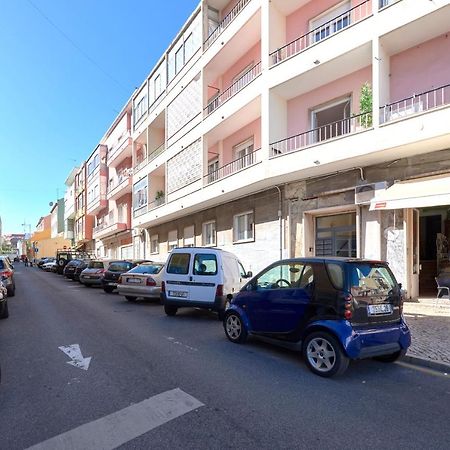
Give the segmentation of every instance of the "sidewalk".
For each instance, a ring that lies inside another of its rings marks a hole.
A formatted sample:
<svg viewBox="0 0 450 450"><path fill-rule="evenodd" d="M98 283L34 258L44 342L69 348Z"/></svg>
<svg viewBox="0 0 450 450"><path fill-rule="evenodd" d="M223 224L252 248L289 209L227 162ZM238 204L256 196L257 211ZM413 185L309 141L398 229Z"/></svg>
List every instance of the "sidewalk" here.
<svg viewBox="0 0 450 450"><path fill-rule="evenodd" d="M406 358L411 357L411 362L423 362L425 366L428 363L430 367L439 368L439 365L447 365L450 374L450 301L445 299L440 299L437 306L435 304L435 298L421 298L416 302L404 302L404 316L411 331L412 339L412 343L410 349L408 350ZM425 361L414 361L415 357ZM445 369L445 366L440 368Z"/></svg>

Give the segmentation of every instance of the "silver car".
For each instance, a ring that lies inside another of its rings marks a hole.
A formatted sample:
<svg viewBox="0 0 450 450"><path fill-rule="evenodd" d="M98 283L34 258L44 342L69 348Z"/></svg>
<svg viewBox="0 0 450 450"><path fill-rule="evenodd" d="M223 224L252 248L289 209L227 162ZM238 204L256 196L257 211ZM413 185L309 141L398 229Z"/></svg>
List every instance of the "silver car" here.
<svg viewBox="0 0 450 450"><path fill-rule="evenodd" d="M146 299L159 299L161 290L161 279L163 263L153 262L145 262L122 274L119 279L119 283L117 287L119 295L124 295L127 300L133 303L138 297Z"/></svg>
<svg viewBox="0 0 450 450"><path fill-rule="evenodd" d="M87 267L81 272L79 280L81 283L88 287L95 286L102 286L102 281L105 271L108 267L111 261L93 260L88 263Z"/></svg>

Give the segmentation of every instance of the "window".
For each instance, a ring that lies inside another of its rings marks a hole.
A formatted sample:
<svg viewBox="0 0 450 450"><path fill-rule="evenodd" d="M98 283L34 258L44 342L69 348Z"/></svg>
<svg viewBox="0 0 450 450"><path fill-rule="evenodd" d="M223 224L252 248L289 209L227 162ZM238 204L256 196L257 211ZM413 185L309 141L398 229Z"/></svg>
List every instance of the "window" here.
<svg viewBox="0 0 450 450"><path fill-rule="evenodd" d="M135 184L133 188L133 209L136 210L142 207L147 205L147 192L148 188L147 177L146 177L136 183Z"/></svg>
<svg viewBox="0 0 450 450"><path fill-rule="evenodd" d="M203 223L202 228L202 245L205 246L215 246L216 244L216 226L215 221L211 221L209 222Z"/></svg>
<svg viewBox="0 0 450 450"><path fill-rule="evenodd" d="M341 214L316 218L316 233L315 256L329 256L356 257L356 213Z"/></svg>
<svg viewBox="0 0 450 450"><path fill-rule="evenodd" d="M185 62L188 62L195 52L193 35L191 32L186 38L184 42L184 50Z"/></svg>
<svg viewBox="0 0 450 450"><path fill-rule="evenodd" d="M167 268L167 273L176 274L188 274L189 270L190 258L190 253L176 253L171 255Z"/></svg>
<svg viewBox="0 0 450 450"><path fill-rule="evenodd" d="M158 235L152 235L150 239L150 250L151 254L155 254L159 253L159 239Z"/></svg>
<svg viewBox="0 0 450 450"><path fill-rule="evenodd" d="M304 265L300 263L282 263L269 268L255 280L256 288L257 290L278 289L299 288L311 291L314 280L314 275L312 267L308 265Z"/></svg>
<svg viewBox="0 0 450 450"><path fill-rule="evenodd" d="M173 230L168 233L168 247L169 251L173 250L174 248L178 247L178 241L177 234L177 230Z"/></svg>
<svg viewBox="0 0 450 450"><path fill-rule="evenodd" d="M195 243L194 226L193 224L192 226L186 227L184 228L183 241L183 246L186 247L194 247Z"/></svg>
<svg viewBox="0 0 450 450"><path fill-rule="evenodd" d="M147 97L145 94L138 102L135 107L134 112L134 123L136 124L142 117L146 112L147 106Z"/></svg>
<svg viewBox="0 0 450 450"><path fill-rule="evenodd" d="M217 180L219 176L218 172L217 172L219 168L219 160L220 159L216 158L208 162L208 183L211 183Z"/></svg>
<svg viewBox="0 0 450 450"><path fill-rule="evenodd" d="M254 212L247 212L242 214L234 216L233 237L234 242L242 242L254 240Z"/></svg>
<svg viewBox="0 0 450 450"><path fill-rule="evenodd" d="M179 73L182 68L184 64L184 49L182 45L176 52L175 55L175 73Z"/></svg>
<svg viewBox="0 0 450 450"><path fill-rule="evenodd" d="M154 80L154 99L156 100L160 95L162 90L161 79L161 75L157 75L157 76Z"/></svg>
<svg viewBox="0 0 450 450"><path fill-rule="evenodd" d="M196 254L194 260L194 266L193 271L194 275L198 275L211 276L217 274L217 264L216 255L212 254Z"/></svg>
<svg viewBox="0 0 450 450"><path fill-rule="evenodd" d="M239 170L248 166L254 163L254 141L253 136L245 141L241 142L233 147L233 152L234 158L236 162L236 170Z"/></svg>
<svg viewBox="0 0 450 450"><path fill-rule="evenodd" d="M310 29L312 30L311 43L317 42L350 25L350 16L351 2L346 1L335 7L334 7L318 17L310 21Z"/></svg>

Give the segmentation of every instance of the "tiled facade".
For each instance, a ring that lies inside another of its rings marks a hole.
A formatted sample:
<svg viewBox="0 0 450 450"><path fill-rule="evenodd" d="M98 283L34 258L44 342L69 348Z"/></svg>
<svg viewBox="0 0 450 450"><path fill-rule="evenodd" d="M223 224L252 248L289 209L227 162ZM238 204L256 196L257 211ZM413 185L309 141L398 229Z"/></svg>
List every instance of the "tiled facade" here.
<svg viewBox="0 0 450 450"><path fill-rule="evenodd" d="M91 246L102 256L119 257L126 255L164 260L172 247L186 245L214 245L232 251L254 272L281 256L322 255L356 256L387 259L411 297L428 288L434 273L426 274L425 267L439 267L449 262L442 247L431 250L440 234L450 239L450 199L424 201L411 193L401 208L391 208L389 201L394 181L449 177L450 165L446 157L450 144L450 60L446 57L450 52L450 1L419 2L415 0L231 0L205 0L201 2L85 163L84 205L80 199L83 194L75 176L75 241L85 245L91 240L85 224L95 227Z"/></svg>

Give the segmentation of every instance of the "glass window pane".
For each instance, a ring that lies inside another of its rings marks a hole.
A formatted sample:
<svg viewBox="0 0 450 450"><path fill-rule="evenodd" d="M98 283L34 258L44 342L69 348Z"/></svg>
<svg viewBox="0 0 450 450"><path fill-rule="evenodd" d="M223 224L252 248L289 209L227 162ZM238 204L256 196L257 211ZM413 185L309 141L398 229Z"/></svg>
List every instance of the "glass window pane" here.
<svg viewBox="0 0 450 450"><path fill-rule="evenodd" d="M194 275L217 275L217 262L215 254L196 254L194 261Z"/></svg>
<svg viewBox="0 0 450 450"><path fill-rule="evenodd" d="M189 269L190 254L186 253L177 253L172 255L171 255L167 269L167 273L180 274L187 274Z"/></svg>

